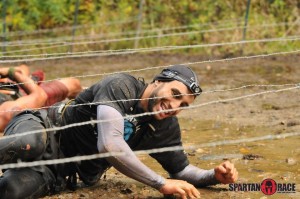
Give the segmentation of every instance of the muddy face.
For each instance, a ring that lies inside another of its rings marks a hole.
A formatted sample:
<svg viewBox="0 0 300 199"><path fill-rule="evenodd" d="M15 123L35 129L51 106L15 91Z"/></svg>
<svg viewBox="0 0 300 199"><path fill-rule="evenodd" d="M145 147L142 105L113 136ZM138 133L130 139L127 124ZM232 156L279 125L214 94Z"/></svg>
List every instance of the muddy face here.
<svg viewBox="0 0 300 199"><path fill-rule="evenodd" d="M193 103L194 99L194 97L187 87L182 83L178 81L172 81L170 82L158 82L150 95L150 98L153 98L148 101L148 109L149 111L158 112L154 117L159 120L161 120L178 114L181 110L177 108L186 107Z"/></svg>

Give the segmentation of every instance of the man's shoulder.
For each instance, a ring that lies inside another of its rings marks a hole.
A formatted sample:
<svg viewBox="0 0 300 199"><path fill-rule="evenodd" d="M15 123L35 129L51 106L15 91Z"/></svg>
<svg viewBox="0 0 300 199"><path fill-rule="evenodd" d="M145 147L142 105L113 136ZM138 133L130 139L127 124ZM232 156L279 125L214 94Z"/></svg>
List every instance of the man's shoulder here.
<svg viewBox="0 0 300 199"><path fill-rule="evenodd" d="M140 81L132 75L124 73L116 73L118 74L114 74L106 76L104 78L97 82L93 84L90 88L93 90L99 90L99 89L104 87L107 88L114 88L114 87L122 89L122 87L129 87L129 88L133 86L143 86L144 84L144 83Z"/></svg>
<svg viewBox="0 0 300 199"><path fill-rule="evenodd" d="M110 77L110 78L107 83L111 86L119 89L124 90L139 92L144 89L145 84L144 82L129 74L123 73L119 73L121 74L116 74Z"/></svg>
<svg viewBox="0 0 300 199"><path fill-rule="evenodd" d="M124 79L137 80L137 78L127 73L115 73L117 74L113 74L109 76L108 77L108 78L115 79Z"/></svg>
<svg viewBox="0 0 300 199"><path fill-rule="evenodd" d="M100 84L110 84L122 86L123 85L130 84L137 85L143 83L140 81L135 77L129 74L125 73L116 73L118 74L113 74L106 77L101 81L97 83Z"/></svg>

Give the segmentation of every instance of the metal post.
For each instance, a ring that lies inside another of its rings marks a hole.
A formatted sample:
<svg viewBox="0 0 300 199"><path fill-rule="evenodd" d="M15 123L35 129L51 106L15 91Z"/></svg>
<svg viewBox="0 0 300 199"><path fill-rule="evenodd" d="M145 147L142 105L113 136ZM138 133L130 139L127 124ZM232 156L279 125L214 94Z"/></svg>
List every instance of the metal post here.
<svg viewBox="0 0 300 199"><path fill-rule="evenodd" d="M246 37L247 26L248 22L249 15L250 5L251 0L248 0L247 2L247 6L246 10L245 19L243 32L243 36L242 41L245 41ZM244 44L242 44L241 47L240 53L243 54Z"/></svg>
<svg viewBox="0 0 300 199"><path fill-rule="evenodd" d="M138 48L139 42L139 38L141 30L142 23L143 17L143 8L144 0L140 0L139 6L139 10L138 21L136 33L136 37L134 45L134 48Z"/></svg>
<svg viewBox="0 0 300 199"><path fill-rule="evenodd" d="M74 18L74 22L72 30L72 44L70 46L69 51L72 52L73 50L73 45L75 34L77 27L77 21L79 6L79 1L81 0L77 0L76 2L75 11Z"/></svg>
<svg viewBox="0 0 300 199"><path fill-rule="evenodd" d="M244 27L243 34L243 42L246 38L246 33L248 21L250 6L250 4L251 0L248 0L247 5L245 19Z"/></svg>
<svg viewBox="0 0 300 199"><path fill-rule="evenodd" d="M2 35L3 33L2 38L3 42L2 51L4 54L6 51L6 3L7 5L6 0L2 0L3 6L2 12L3 26L3 31Z"/></svg>

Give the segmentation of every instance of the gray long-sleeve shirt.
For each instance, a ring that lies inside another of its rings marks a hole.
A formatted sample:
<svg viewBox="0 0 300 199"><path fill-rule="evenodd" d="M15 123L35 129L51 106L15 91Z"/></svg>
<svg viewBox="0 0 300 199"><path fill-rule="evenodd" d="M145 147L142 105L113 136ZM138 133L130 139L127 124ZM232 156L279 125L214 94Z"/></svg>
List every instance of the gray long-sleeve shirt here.
<svg viewBox="0 0 300 199"><path fill-rule="evenodd" d="M158 189L165 183L165 179L150 169L139 160L127 144L124 139L124 120L122 116L118 111L111 107L103 105L99 105L97 108L97 119L107 121L112 120L109 122L104 122L98 123L98 141L97 145L100 152L124 152L126 155L107 158L110 163L118 170L124 174L136 180L153 187ZM177 173L171 175L171 177L178 179L185 180L197 186L204 186L218 183L214 177L214 170L203 170L192 165L188 165L185 169Z"/></svg>
<svg viewBox="0 0 300 199"><path fill-rule="evenodd" d="M144 150L175 146L182 146L180 129L178 121L176 117L170 117L163 120L156 120L151 116L135 117L135 114L143 113L138 100L141 96L147 85L143 82L128 74L117 74L105 78L84 91L76 98L72 105L77 105L82 104L82 106L68 106L65 111L64 117L65 125L80 122L85 122L91 120L115 120L110 122L102 122L96 125L91 124L89 125L78 126L64 130L60 137L61 149L65 156L69 157L77 155L87 155L102 152L125 152L126 156L119 156L102 159L98 159L83 161L79 164L76 164L76 169L81 179L86 183L94 183L108 166L107 160L114 167L128 176L141 182L158 189L163 185L165 181L163 177L151 170L138 159L133 152L133 150ZM153 153L149 155L157 160L170 175L172 177L186 180L197 186L204 186L216 183L213 170L203 170L190 165L186 155L183 150L176 150L160 153ZM127 131L128 124L133 127L131 131ZM125 116L132 116L126 120L122 119ZM85 105L91 101L92 105Z"/></svg>

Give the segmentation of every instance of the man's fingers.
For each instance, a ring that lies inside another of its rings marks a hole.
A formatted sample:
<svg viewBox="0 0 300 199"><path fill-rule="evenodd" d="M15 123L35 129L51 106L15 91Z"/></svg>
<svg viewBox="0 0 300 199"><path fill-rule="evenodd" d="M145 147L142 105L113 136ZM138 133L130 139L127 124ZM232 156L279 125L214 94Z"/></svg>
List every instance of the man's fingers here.
<svg viewBox="0 0 300 199"><path fill-rule="evenodd" d="M192 199L199 198L200 196L200 194L198 190L191 184L185 181L181 180L171 180L167 179L166 182L166 183L160 190L161 193L168 194L176 194L180 195L181 199L188 199L186 198Z"/></svg>
<svg viewBox="0 0 300 199"><path fill-rule="evenodd" d="M231 177L232 176L234 176L237 172L236 167L235 169L233 165L231 165L231 167L227 169L227 175Z"/></svg>
<svg viewBox="0 0 300 199"><path fill-rule="evenodd" d="M232 162L226 161L222 164L223 166L227 171L231 171L233 167L233 164L231 163Z"/></svg>
<svg viewBox="0 0 300 199"><path fill-rule="evenodd" d="M200 198L200 192L195 188L196 189L192 189L192 193L195 198Z"/></svg>
<svg viewBox="0 0 300 199"><path fill-rule="evenodd" d="M238 176L238 172L236 168L234 168L234 171L232 177L231 175L232 181L233 182L235 182L237 180Z"/></svg>
<svg viewBox="0 0 300 199"><path fill-rule="evenodd" d="M178 188L177 191L178 195L179 193L181 197L181 199L187 199L186 194L186 193L182 188Z"/></svg>
<svg viewBox="0 0 300 199"><path fill-rule="evenodd" d="M238 173L235 167L230 173L225 174L225 176L224 176L226 181L228 182L226 183L232 183L236 181L238 176Z"/></svg>
<svg viewBox="0 0 300 199"><path fill-rule="evenodd" d="M187 186L186 184L184 188L183 188L186 193L189 197L189 198L194 199L194 198L198 198L200 197L200 193L193 185L189 184L187 184Z"/></svg>
<svg viewBox="0 0 300 199"><path fill-rule="evenodd" d="M216 170L217 172L225 174L226 173L226 169L223 165L219 165L221 166L216 167Z"/></svg>
<svg viewBox="0 0 300 199"><path fill-rule="evenodd" d="M224 174L227 175L232 175L233 173L234 165L228 161L224 162L219 166L219 171Z"/></svg>
<svg viewBox="0 0 300 199"><path fill-rule="evenodd" d="M215 176L219 182L226 184L235 182L236 181L238 177L238 173L236 168L235 167L231 162L227 161L225 162L224 162L215 168Z"/></svg>
<svg viewBox="0 0 300 199"><path fill-rule="evenodd" d="M195 198L194 194L193 194L191 189L187 189L186 192L186 193L189 197L190 198L194 199Z"/></svg>

